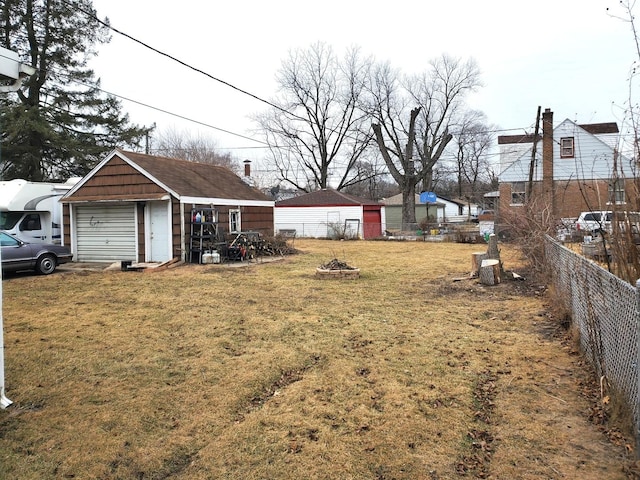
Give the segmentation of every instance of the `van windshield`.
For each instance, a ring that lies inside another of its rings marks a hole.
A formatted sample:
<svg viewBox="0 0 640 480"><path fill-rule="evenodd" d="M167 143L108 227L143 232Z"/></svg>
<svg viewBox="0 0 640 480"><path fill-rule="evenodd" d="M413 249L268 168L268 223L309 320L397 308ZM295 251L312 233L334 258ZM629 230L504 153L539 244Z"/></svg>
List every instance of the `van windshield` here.
<svg viewBox="0 0 640 480"><path fill-rule="evenodd" d="M24 212L0 212L0 229L5 230L9 230L15 227L15 226L22 217Z"/></svg>

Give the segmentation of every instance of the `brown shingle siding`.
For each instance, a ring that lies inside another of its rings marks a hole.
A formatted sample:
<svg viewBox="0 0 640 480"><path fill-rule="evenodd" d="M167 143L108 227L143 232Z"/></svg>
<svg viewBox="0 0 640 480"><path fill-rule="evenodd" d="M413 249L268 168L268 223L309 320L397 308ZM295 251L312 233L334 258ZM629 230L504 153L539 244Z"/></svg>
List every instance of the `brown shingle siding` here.
<svg viewBox="0 0 640 480"><path fill-rule="evenodd" d="M73 201L122 200L138 198L142 196L153 195L158 198L167 193L166 191L119 158L114 157L89 179L75 192L67 199Z"/></svg>

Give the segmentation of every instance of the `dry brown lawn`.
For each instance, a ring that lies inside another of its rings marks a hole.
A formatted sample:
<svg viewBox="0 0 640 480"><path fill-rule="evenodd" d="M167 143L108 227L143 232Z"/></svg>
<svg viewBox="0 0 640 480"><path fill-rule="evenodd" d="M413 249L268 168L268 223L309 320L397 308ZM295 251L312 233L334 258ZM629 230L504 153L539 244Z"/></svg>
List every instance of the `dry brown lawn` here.
<svg viewBox="0 0 640 480"><path fill-rule="evenodd" d="M468 278L472 253L486 246L413 242L341 242L296 239L295 245L302 253L277 262L234 268L223 265L190 265L157 272L60 272L48 277L17 275L3 281L7 396L16 403L0 413L0 479L449 479L462 477L504 479L625 479L623 469L631 460L621 436L615 442L588 418L594 407L584 367L572 344L556 335L543 290L529 280L486 287ZM359 280L317 280L314 268L336 257L362 269ZM501 247L506 269L524 269L517 252Z"/></svg>

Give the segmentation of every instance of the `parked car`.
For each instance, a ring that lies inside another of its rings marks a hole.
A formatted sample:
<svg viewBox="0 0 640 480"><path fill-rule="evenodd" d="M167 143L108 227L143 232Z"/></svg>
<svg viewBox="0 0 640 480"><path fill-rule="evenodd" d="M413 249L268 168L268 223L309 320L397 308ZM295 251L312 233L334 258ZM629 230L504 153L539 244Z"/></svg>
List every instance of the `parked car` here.
<svg viewBox="0 0 640 480"><path fill-rule="evenodd" d="M70 250L64 246L51 244L29 243L10 235L4 231L0 231L0 243L2 266L3 272L12 272L24 270L32 270L43 275L47 275L53 273L58 265L69 261L73 258Z"/></svg>
<svg viewBox="0 0 640 480"><path fill-rule="evenodd" d="M588 211L581 213L576 222L576 229L579 231L598 233L604 232L609 233L613 233L613 226L616 222L621 231L626 231L628 227L632 233L636 234L640 233L640 213L636 212L618 211Z"/></svg>
<svg viewBox="0 0 640 480"><path fill-rule="evenodd" d="M479 221L494 221L495 219L495 211L493 210L482 210L479 215L478 217Z"/></svg>
<svg viewBox="0 0 640 480"><path fill-rule="evenodd" d="M611 221L613 213L610 211L587 211L581 213L576 222L576 229L580 231L589 232L607 231Z"/></svg>

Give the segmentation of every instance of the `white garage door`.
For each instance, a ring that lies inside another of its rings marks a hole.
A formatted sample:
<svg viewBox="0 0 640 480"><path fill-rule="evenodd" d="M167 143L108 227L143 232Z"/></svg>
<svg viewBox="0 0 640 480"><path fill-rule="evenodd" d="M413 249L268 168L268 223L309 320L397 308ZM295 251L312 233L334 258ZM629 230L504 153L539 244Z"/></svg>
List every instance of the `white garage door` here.
<svg viewBox="0 0 640 480"><path fill-rule="evenodd" d="M102 204L103 205L78 206L75 210L77 261L111 262L125 260L136 261L136 253L135 204L110 205Z"/></svg>

